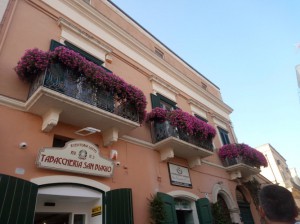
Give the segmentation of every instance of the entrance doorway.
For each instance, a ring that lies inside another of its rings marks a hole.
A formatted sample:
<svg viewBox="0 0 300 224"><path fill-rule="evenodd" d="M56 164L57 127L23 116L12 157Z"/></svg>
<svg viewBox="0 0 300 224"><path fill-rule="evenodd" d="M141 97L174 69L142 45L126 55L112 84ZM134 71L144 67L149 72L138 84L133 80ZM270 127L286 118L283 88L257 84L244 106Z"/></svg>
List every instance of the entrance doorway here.
<svg viewBox="0 0 300 224"><path fill-rule="evenodd" d="M34 224L83 224L92 223L103 224L103 197L102 192L83 186L64 184L59 185L46 186L39 188L37 198L36 208L35 213Z"/></svg>
<svg viewBox="0 0 300 224"><path fill-rule="evenodd" d="M182 198L176 198L174 199L175 203L175 207L177 219L178 224L194 224L193 211L191 204L191 202Z"/></svg>
<svg viewBox="0 0 300 224"><path fill-rule="evenodd" d="M192 210L176 210L177 220L178 224L194 224L193 219Z"/></svg>

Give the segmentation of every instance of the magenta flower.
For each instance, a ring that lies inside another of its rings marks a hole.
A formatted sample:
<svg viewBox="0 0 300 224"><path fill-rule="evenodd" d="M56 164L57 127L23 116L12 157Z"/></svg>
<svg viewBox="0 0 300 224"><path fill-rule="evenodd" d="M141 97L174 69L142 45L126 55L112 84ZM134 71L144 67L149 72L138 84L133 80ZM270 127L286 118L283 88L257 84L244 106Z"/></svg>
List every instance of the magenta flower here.
<svg viewBox="0 0 300 224"><path fill-rule="evenodd" d="M211 141L216 134L216 132L214 128L210 125L194 116L190 115L190 114L179 109L174 110L172 111L168 111L162 108L157 107L153 109L152 110L152 111L147 114L146 118L146 122L150 122L152 121L159 122L163 122L167 121L174 127L178 128L178 129L188 133L188 135L193 136L195 136L197 140L203 141L207 140Z"/></svg>
<svg viewBox="0 0 300 224"><path fill-rule="evenodd" d="M243 162L250 165L254 167L260 168L260 166L262 166L267 167L268 165L267 161L263 154L257 150L253 148L252 148L246 144L242 144L234 143L233 144L229 144L222 146L219 150L219 156L222 161L223 161L227 158L231 159L234 158L241 158Z"/></svg>
<svg viewBox="0 0 300 224"><path fill-rule="evenodd" d="M50 63L55 63L59 62L65 66L86 76L96 84L106 90L113 92L115 99L122 104L130 104L138 113L140 124L144 121L146 115L146 111L145 109L147 104L145 96L141 90L134 86L126 83L123 79L112 73L107 71L102 67L97 65L83 57L78 53L64 47L60 46L49 52L44 52L37 49L27 50L24 55L18 63L15 70L21 79L30 83L33 82L36 77L46 70Z"/></svg>

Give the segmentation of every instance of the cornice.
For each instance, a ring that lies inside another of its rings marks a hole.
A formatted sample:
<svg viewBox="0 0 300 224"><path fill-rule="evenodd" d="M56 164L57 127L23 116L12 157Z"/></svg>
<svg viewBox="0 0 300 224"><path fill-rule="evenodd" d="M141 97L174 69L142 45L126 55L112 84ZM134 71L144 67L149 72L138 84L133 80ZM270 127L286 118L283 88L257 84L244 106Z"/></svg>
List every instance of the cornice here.
<svg viewBox="0 0 300 224"><path fill-rule="evenodd" d="M6 106L17 110L24 111L25 111L25 102L23 102L19 100L13 99L9 97L1 95L0 96L0 105Z"/></svg>
<svg viewBox="0 0 300 224"><path fill-rule="evenodd" d="M63 18L59 18L58 21L58 25L61 27L65 27L71 30L79 35L93 44L98 47L105 51L107 53L111 53L112 51L112 49L106 45L102 43L94 37L89 34L85 31L81 29L77 26L69 21Z"/></svg>

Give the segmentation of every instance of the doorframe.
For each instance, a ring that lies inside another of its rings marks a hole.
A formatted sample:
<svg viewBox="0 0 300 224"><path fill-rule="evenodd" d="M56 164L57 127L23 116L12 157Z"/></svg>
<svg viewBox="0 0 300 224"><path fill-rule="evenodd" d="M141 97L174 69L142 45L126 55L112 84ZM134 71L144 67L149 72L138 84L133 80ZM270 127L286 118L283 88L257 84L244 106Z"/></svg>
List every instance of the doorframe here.
<svg viewBox="0 0 300 224"><path fill-rule="evenodd" d="M194 224L199 224L198 214L197 213L196 202L199 198L200 200L199 196L196 195L190 192L180 190L176 190L176 191L167 192L166 194L167 194L173 197L174 198L180 198L185 199L191 202L192 213L193 217Z"/></svg>
<svg viewBox="0 0 300 224"><path fill-rule="evenodd" d="M102 223L104 224L106 220L106 213L105 215L106 208L104 198L105 200L106 194L109 190L110 192L110 187L99 182L86 178L74 176L62 175L54 175L52 176L45 176L36 178L32 178L30 181L38 185L39 189L45 187L51 186L68 185L75 185L84 187L92 189L98 191L103 194L102 206L103 210Z"/></svg>
<svg viewBox="0 0 300 224"><path fill-rule="evenodd" d="M213 186L212 195L212 203L217 203L217 199L219 194L223 197L230 212L231 221L234 223L241 223L240 215L240 211L237 203L234 199L232 195L228 189L222 184L221 184L218 183Z"/></svg>
<svg viewBox="0 0 300 224"><path fill-rule="evenodd" d="M110 187L99 182L86 178L74 176L62 175L54 175L52 176L45 176L36 178L32 178L30 181L40 186L44 185L59 184L67 184L65 183L74 184L78 184L84 186L91 187L104 193L104 194L111 189L110 188Z"/></svg>

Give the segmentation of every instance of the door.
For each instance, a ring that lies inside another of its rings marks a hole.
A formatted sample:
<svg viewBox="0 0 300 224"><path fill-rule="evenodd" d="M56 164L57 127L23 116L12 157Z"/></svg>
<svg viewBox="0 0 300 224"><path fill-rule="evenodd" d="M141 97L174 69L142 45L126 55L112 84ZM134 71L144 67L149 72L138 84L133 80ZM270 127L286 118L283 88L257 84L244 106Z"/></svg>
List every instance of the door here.
<svg viewBox="0 0 300 224"><path fill-rule="evenodd" d="M199 222L202 224L212 224L213 222L211 210L211 206L209 200L206 198L201 198L196 201L197 212L198 214Z"/></svg>
<svg viewBox="0 0 300 224"><path fill-rule="evenodd" d="M126 189L118 189L112 190L107 192L105 200L106 202L106 223L109 224L132 224L134 223L133 218L132 195L132 190L130 189L124 188Z"/></svg>
<svg viewBox="0 0 300 224"><path fill-rule="evenodd" d="M174 198L171 196L161 192L158 192L157 195L158 196L161 198L164 203L164 208L166 212L166 221L164 222L161 223L163 224L178 224L177 220L177 216L176 214Z"/></svg>
<svg viewBox="0 0 300 224"><path fill-rule="evenodd" d="M0 174L0 223L11 224L33 224L34 215L38 186L35 184L25 180L10 176L2 174Z"/></svg>

